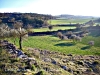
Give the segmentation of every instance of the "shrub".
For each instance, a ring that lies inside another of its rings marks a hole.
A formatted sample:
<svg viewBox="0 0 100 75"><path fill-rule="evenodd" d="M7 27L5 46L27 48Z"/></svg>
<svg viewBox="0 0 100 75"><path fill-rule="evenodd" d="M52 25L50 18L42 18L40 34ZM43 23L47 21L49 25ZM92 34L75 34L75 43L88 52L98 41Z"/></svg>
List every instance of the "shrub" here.
<svg viewBox="0 0 100 75"><path fill-rule="evenodd" d="M75 39L77 36L73 34L74 35L71 35L70 39Z"/></svg>
<svg viewBox="0 0 100 75"><path fill-rule="evenodd" d="M68 40L68 37L67 36L63 36L64 38L64 40Z"/></svg>
<svg viewBox="0 0 100 75"><path fill-rule="evenodd" d="M61 40L64 38L63 34L60 32L58 32L57 35Z"/></svg>
<svg viewBox="0 0 100 75"><path fill-rule="evenodd" d="M82 38L78 36L76 36L75 39L76 41L80 41L81 43Z"/></svg>
<svg viewBox="0 0 100 75"><path fill-rule="evenodd" d="M48 25L49 30L52 30L53 28L54 27L50 25L49 27Z"/></svg>
<svg viewBox="0 0 100 75"><path fill-rule="evenodd" d="M90 41L87 43L91 46L95 45L94 44L94 41Z"/></svg>

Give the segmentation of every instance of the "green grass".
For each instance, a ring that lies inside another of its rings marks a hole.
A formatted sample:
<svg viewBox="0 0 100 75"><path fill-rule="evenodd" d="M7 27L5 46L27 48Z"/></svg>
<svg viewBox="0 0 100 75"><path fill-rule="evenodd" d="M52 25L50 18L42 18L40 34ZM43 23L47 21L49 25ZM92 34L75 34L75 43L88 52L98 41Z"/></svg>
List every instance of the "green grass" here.
<svg viewBox="0 0 100 75"><path fill-rule="evenodd" d="M70 22L73 24L80 23L81 23L81 24L89 21L90 20L92 19L60 19L58 20L51 20L51 25L62 24L70 24ZM50 20L47 22L50 23Z"/></svg>
<svg viewBox="0 0 100 75"><path fill-rule="evenodd" d="M63 30L71 29L75 29L77 27L68 27L64 26L66 27L53 27L53 29L51 31ZM36 29L33 29L34 32L43 32L50 31L48 28L40 28Z"/></svg>
<svg viewBox="0 0 100 75"><path fill-rule="evenodd" d="M99 43L100 37L95 37L95 38L90 36L83 38L83 41L79 43L75 44L71 43L73 42L69 40L68 41L64 41L63 39L63 41L56 37L52 36L33 36L29 37L26 41L23 41L23 47L26 47L24 48L28 47L37 48L41 49L46 50L56 51L68 54L72 53L72 54L87 55L100 55L100 41ZM94 40L95 41L95 45L94 46L89 48L88 44L87 46L88 41L91 41L89 40ZM18 46L18 43L17 44Z"/></svg>
<svg viewBox="0 0 100 75"><path fill-rule="evenodd" d="M89 36L85 37L84 36L82 43L84 44L88 44L89 41L94 41L95 42L94 46L96 47L100 47L100 41L99 43L100 37L100 36L96 37Z"/></svg>

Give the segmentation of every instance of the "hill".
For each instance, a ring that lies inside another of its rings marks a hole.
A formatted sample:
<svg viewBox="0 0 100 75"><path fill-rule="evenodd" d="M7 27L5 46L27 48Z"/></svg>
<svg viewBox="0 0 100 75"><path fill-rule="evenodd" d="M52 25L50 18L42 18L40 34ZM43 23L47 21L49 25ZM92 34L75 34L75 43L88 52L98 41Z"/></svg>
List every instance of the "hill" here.
<svg viewBox="0 0 100 75"><path fill-rule="evenodd" d="M45 26L45 22L50 19L52 18L53 20L55 17L51 15L40 14L34 13L0 13L0 22L3 23L8 24L8 26L12 27L12 26L15 21L19 21L23 22L23 26L25 27L29 24L33 26L34 28L38 28L43 26L44 24Z"/></svg>
<svg viewBox="0 0 100 75"><path fill-rule="evenodd" d="M81 55L74 55L70 54L66 55L66 54L53 51L43 50L38 49L34 48L29 48L31 47L26 48L22 51L18 49L12 44L10 43L6 40L5 40L1 42L7 44L1 47L3 48L0 47L0 74L3 75L90 75L88 74L99 75L100 73L100 56L86 55L85 56Z"/></svg>
<svg viewBox="0 0 100 75"><path fill-rule="evenodd" d="M94 18L96 17L90 16L83 16L73 15L64 14L56 16L58 19L85 19Z"/></svg>

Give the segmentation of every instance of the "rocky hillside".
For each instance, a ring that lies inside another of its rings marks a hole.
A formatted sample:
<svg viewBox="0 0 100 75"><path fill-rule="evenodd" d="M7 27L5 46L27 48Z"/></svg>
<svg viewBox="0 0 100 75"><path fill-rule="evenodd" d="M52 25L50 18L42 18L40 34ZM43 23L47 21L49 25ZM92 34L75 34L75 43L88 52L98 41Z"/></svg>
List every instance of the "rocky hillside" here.
<svg viewBox="0 0 100 75"><path fill-rule="evenodd" d="M57 52L53 52L48 50L42 50L34 48L27 48L23 49L23 51L20 50L16 48L16 46L10 43L6 40L2 40L4 41L0 41L0 58L1 56L0 61L0 75L100 75L100 56L86 55L82 56L84 55L76 55L68 54L68 55Z"/></svg>

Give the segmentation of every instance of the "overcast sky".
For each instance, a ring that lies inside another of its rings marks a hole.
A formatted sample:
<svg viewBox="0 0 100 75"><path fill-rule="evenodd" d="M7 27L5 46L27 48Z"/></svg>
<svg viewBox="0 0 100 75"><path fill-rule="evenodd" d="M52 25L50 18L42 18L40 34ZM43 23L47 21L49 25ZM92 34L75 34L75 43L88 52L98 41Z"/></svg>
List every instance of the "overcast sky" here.
<svg viewBox="0 0 100 75"><path fill-rule="evenodd" d="M54 15L67 14L78 15L93 16L99 16L100 18L100 0L0 0L0 12L29 12L43 14L49 14Z"/></svg>

